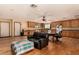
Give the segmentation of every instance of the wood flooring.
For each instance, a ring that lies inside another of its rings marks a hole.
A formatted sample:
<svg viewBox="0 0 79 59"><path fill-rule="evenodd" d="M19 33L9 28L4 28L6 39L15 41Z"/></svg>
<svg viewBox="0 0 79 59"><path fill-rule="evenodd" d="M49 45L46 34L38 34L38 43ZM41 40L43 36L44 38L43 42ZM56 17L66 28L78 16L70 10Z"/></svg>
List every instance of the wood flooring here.
<svg viewBox="0 0 79 59"><path fill-rule="evenodd" d="M66 37L61 38L63 39L62 42L54 43L56 42L49 41L49 45L41 50L35 49L34 49L31 51L25 53L22 55L79 55L79 39ZM21 37L10 37L4 38L0 38L0 55L11 55L11 49L10 48L11 42L20 40L27 39L27 37L25 36Z"/></svg>

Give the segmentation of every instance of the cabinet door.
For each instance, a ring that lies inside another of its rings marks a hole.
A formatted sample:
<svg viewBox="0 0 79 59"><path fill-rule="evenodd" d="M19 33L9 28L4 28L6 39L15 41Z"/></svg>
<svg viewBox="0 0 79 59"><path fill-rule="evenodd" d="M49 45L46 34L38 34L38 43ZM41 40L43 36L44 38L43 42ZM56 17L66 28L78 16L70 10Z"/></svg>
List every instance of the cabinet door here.
<svg viewBox="0 0 79 59"><path fill-rule="evenodd" d="M9 31L10 27L9 29L9 23L7 22L1 22L1 37L4 37L9 36Z"/></svg>
<svg viewBox="0 0 79 59"><path fill-rule="evenodd" d="M58 22L52 22L51 27L52 28L56 28L56 27L58 24Z"/></svg>
<svg viewBox="0 0 79 59"><path fill-rule="evenodd" d="M79 28L79 20L72 20L71 23L72 28Z"/></svg>
<svg viewBox="0 0 79 59"><path fill-rule="evenodd" d="M63 28L70 28L70 21L63 21L62 24L63 24Z"/></svg>

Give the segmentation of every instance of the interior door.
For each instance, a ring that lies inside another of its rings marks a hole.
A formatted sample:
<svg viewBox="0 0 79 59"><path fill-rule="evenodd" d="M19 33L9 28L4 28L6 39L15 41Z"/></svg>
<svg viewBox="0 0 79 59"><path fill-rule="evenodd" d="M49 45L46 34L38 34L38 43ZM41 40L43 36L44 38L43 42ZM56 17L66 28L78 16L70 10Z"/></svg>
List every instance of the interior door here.
<svg viewBox="0 0 79 59"><path fill-rule="evenodd" d="M21 24L20 23L16 23L15 21L15 36L20 36L21 28Z"/></svg>
<svg viewBox="0 0 79 59"><path fill-rule="evenodd" d="M10 30L9 26L9 22L1 22L1 37L5 37L9 36L9 28Z"/></svg>

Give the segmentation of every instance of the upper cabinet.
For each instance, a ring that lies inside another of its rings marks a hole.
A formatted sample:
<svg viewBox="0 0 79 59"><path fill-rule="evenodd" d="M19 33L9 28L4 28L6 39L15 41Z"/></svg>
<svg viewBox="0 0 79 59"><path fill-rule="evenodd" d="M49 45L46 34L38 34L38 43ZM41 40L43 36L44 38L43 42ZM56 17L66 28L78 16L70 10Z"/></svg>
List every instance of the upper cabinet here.
<svg viewBox="0 0 79 59"><path fill-rule="evenodd" d="M71 23L68 19L67 21L62 21L62 24L63 28L70 28L71 27Z"/></svg>
<svg viewBox="0 0 79 59"><path fill-rule="evenodd" d="M28 28L35 28L35 22L28 21L27 24L28 22Z"/></svg>
<svg viewBox="0 0 79 59"><path fill-rule="evenodd" d="M79 28L79 19L70 19L72 20L67 20L54 22L51 23L51 27L54 28L55 28L57 24L62 24L63 28Z"/></svg>
<svg viewBox="0 0 79 59"><path fill-rule="evenodd" d="M56 28L57 25L62 24L62 21L58 21L56 22L52 22L51 24L51 28Z"/></svg>
<svg viewBox="0 0 79 59"><path fill-rule="evenodd" d="M79 28L79 19L75 19L77 20L72 20L71 23L71 27L74 28Z"/></svg>

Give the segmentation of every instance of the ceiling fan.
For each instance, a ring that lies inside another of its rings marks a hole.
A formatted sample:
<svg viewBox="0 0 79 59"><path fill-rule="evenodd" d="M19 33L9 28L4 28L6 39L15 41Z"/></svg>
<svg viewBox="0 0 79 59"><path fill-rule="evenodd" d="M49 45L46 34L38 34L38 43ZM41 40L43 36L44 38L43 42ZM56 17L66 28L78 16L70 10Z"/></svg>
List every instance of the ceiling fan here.
<svg viewBox="0 0 79 59"><path fill-rule="evenodd" d="M44 15L42 21L46 21L45 17Z"/></svg>

